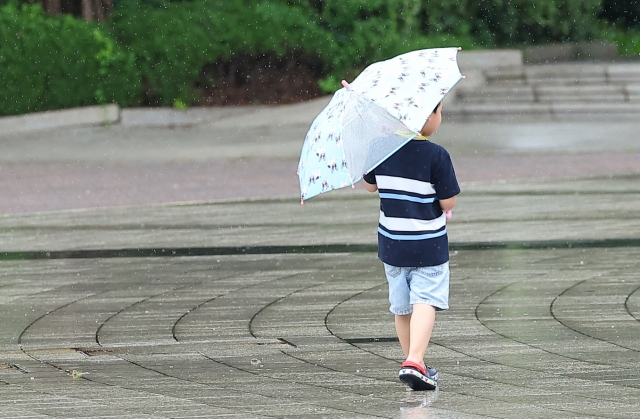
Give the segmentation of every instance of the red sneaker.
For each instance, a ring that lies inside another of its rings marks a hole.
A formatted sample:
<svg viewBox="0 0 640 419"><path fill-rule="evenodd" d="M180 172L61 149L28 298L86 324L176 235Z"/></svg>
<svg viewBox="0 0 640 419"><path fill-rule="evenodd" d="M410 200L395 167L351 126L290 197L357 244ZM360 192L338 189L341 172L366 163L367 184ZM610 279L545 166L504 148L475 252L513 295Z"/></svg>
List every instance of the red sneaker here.
<svg viewBox="0 0 640 419"><path fill-rule="evenodd" d="M413 390L418 391L431 390L435 390L437 386L438 373L435 368L426 367L426 369L417 363L410 361L406 361L402 363L399 375L399 379L406 384Z"/></svg>

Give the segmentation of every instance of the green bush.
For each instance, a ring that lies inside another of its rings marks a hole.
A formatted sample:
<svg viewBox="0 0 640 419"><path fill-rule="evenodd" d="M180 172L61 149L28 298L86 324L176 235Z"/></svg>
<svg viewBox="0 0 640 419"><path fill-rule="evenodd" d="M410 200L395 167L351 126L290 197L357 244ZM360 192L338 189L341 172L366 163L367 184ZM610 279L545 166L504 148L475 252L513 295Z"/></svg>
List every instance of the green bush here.
<svg viewBox="0 0 640 419"><path fill-rule="evenodd" d="M640 2L637 0L603 0L601 16L611 22L630 29L638 30L638 24L640 20Z"/></svg>
<svg viewBox="0 0 640 419"><path fill-rule="evenodd" d="M366 65L410 50L440 46L461 46L466 49L522 46L536 44L604 39L618 43L623 54L637 54L640 49L640 33L633 29L640 11L634 1L590 0L450 0L247 0L114 0L115 12L105 24L88 23L68 16L49 17L37 6L15 6L31 0L0 0L0 82L3 86L0 96L0 115L112 102L128 107L140 104L185 107L197 101L198 83L211 87L217 83L215 71L203 71L222 68L234 75L235 66L260 62L262 57L301 57L317 66L315 76L321 75L321 88L328 93L340 87L340 78L352 79Z"/></svg>
<svg viewBox="0 0 640 419"><path fill-rule="evenodd" d="M486 47L499 47L550 43L548 42L589 40L598 34L597 16L600 11L601 0L568 0L564 1L550 0L454 0L447 2L431 0L424 0L423 5L427 17L429 33L449 33L473 38L477 44Z"/></svg>
<svg viewBox="0 0 640 419"><path fill-rule="evenodd" d="M590 40L601 36L600 25L598 21L601 0L536 1L524 0L454 0L447 2L428 0L415 1L407 0L324 0L310 2L315 6L316 16L310 18L330 33L338 46L339 53L332 57L329 76L323 83L323 90L328 91L344 73L353 68L359 69L372 62L415 49L442 46L460 46L466 49L509 47L556 42Z"/></svg>
<svg viewBox="0 0 640 419"><path fill-rule="evenodd" d="M19 7L9 4L0 8L0 106L0 115L6 115L115 102L123 106L135 105L140 92L139 76L134 66L133 56L124 52L101 27L68 16L52 17L45 15L39 6L24 5Z"/></svg>
<svg viewBox="0 0 640 419"><path fill-rule="evenodd" d="M189 2L165 2L159 7L145 7L141 2L133 2L121 6L111 18L111 34L136 57L136 64L142 74L148 94L149 104L171 106L177 103L192 104L196 99L193 88L205 64L229 61L235 57L248 55L260 56L272 53L281 56L293 52L301 52L318 57L325 62L330 62L335 51L331 37L307 17L311 7L303 3L290 5L285 1L261 1L196 0Z"/></svg>
<svg viewBox="0 0 640 419"><path fill-rule="evenodd" d="M331 67L335 73L344 72L351 68L364 66L373 62L391 57L411 50L441 46L457 46L470 47L475 43L467 33L431 31L425 21L425 3L406 0L323 0L317 10L317 20L321 26L331 34L337 45L339 53L332 57Z"/></svg>
<svg viewBox="0 0 640 419"><path fill-rule="evenodd" d="M629 57L638 58L640 51L640 30L636 29L621 29L613 27L608 27L603 30L603 38L608 41L618 45L618 51L620 55Z"/></svg>

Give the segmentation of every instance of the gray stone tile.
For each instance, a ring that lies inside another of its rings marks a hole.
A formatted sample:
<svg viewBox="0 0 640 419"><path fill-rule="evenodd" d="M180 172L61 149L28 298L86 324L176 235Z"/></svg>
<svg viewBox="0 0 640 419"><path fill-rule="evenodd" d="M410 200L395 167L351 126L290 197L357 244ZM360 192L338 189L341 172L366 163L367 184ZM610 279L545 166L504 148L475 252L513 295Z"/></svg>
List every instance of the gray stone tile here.
<svg viewBox="0 0 640 419"><path fill-rule="evenodd" d="M176 417L234 417L535 418L634 417L640 410L639 352L640 280L638 276L638 196L636 184L628 179L605 179L553 184L481 185L462 196L449 227L453 246L495 241L570 244L577 247L475 249L463 246L451 252L451 309L439 314L426 360L442 372L438 391L424 394L409 392L395 378L403 357L388 309L386 279L374 252L310 254L271 254L182 257L118 257L41 260L0 260L0 417ZM0 218L1 251L109 249L163 246L252 246L362 243L374 248L377 201L366 195L320 199L303 207L288 201L115 209ZM622 245L598 247L580 246L583 241L625 239Z"/></svg>

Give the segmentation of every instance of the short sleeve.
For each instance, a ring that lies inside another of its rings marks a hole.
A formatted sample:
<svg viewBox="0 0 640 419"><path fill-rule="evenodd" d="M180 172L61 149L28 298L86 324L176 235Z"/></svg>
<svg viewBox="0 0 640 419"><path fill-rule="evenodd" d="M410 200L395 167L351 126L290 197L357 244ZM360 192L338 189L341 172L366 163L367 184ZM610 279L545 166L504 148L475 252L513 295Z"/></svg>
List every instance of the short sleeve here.
<svg viewBox="0 0 640 419"><path fill-rule="evenodd" d="M363 180L368 183L371 184L376 184L375 171L376 170L372 171L363 175Z"/></svg>
<svg viewBox="0 0 640 419"><path fill-rule="evenodd" d="M435 165L432 180L438 199L447 199L459 194L460 190L455 173L452 161L449 154L446 150L442 149Z"/></svg>

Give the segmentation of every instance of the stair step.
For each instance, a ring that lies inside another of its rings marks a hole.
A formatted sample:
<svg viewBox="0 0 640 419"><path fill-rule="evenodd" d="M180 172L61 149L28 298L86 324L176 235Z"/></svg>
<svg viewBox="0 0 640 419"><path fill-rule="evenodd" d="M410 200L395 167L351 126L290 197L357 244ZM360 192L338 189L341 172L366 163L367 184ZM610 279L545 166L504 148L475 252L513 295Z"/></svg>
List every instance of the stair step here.
<svg viewBox="0 0 640 419"><path fill-rule="evenodd" d="M612 102L619 103L640 101L640 83L636 84L566 85L552 85L546 84L528 85L521 83L504 83L499 85L489 85L476 89L457 89L456 94L456 101L463 103L514 102L540 102L544 103L555 102L571 102L604 103Z"/></svg>
<svg viewBox="0 0 640 419"><path fill-rule="evenodd" d="M512 85L487 86L474 90L465 90L461 89L456 92L458 100L464 103L482 103L495 101L504 102L512 101L521 102L532 102L536 101L533 87L529 85L514 84Z"/></svg>
<svg viewBox="0 0 640 419"><path fill-rule="evenodd" d="M528 115L554 118L558 115L595 115L603 112L624 117L630 117L635 113L640 113L640 62L628 62L626 63L568 63L544 65L514 65L482 70L486 83L464 84L456 87L448 110L454 115L509 115Z"/></svg>
<svg viewBox="0 0 640 419"><path fill-rule="evenodd" d="M625 83L640 82L640 63L626 63L622 64L562 64L518 66L502 67L484 71L486 80L490 84L513 81L517 80L532 84L589 84L612 83Z"/></svg>
<svg viewBox="0 0 640 419"><path fill-rule="evenodd" d="M540 85L536 86L534 90L538 102L573 102L577 101L600 102L623 102L627 101L626 89L624 85L601 85L566 86L562 85L558 86Z"/></svg>
<svg viewBox="0 0 640 419"><path fill-rule="evenodd" d="M593 83L606 83L606 66L601 64L575 65L577 64L555 64L553 65L533 65L524 67L525 78L528 83L548 83L552 81L562 81L563 84L576 83L588 84Z"/></svg>
<svg viewBox="0 0 640 419"><path fill-rule="evenodd" d="M617 117L622 119L635 118L640 112L640 102L634 103L549 103L545 104L539 103L515 103L455 104L447 105L444 110L445 116L457 120L477 117L498 120L518 116L529 116L539 120L546 118L555 120L576 118L580 119L597 115L605 115L609 117Z"/></svg>

